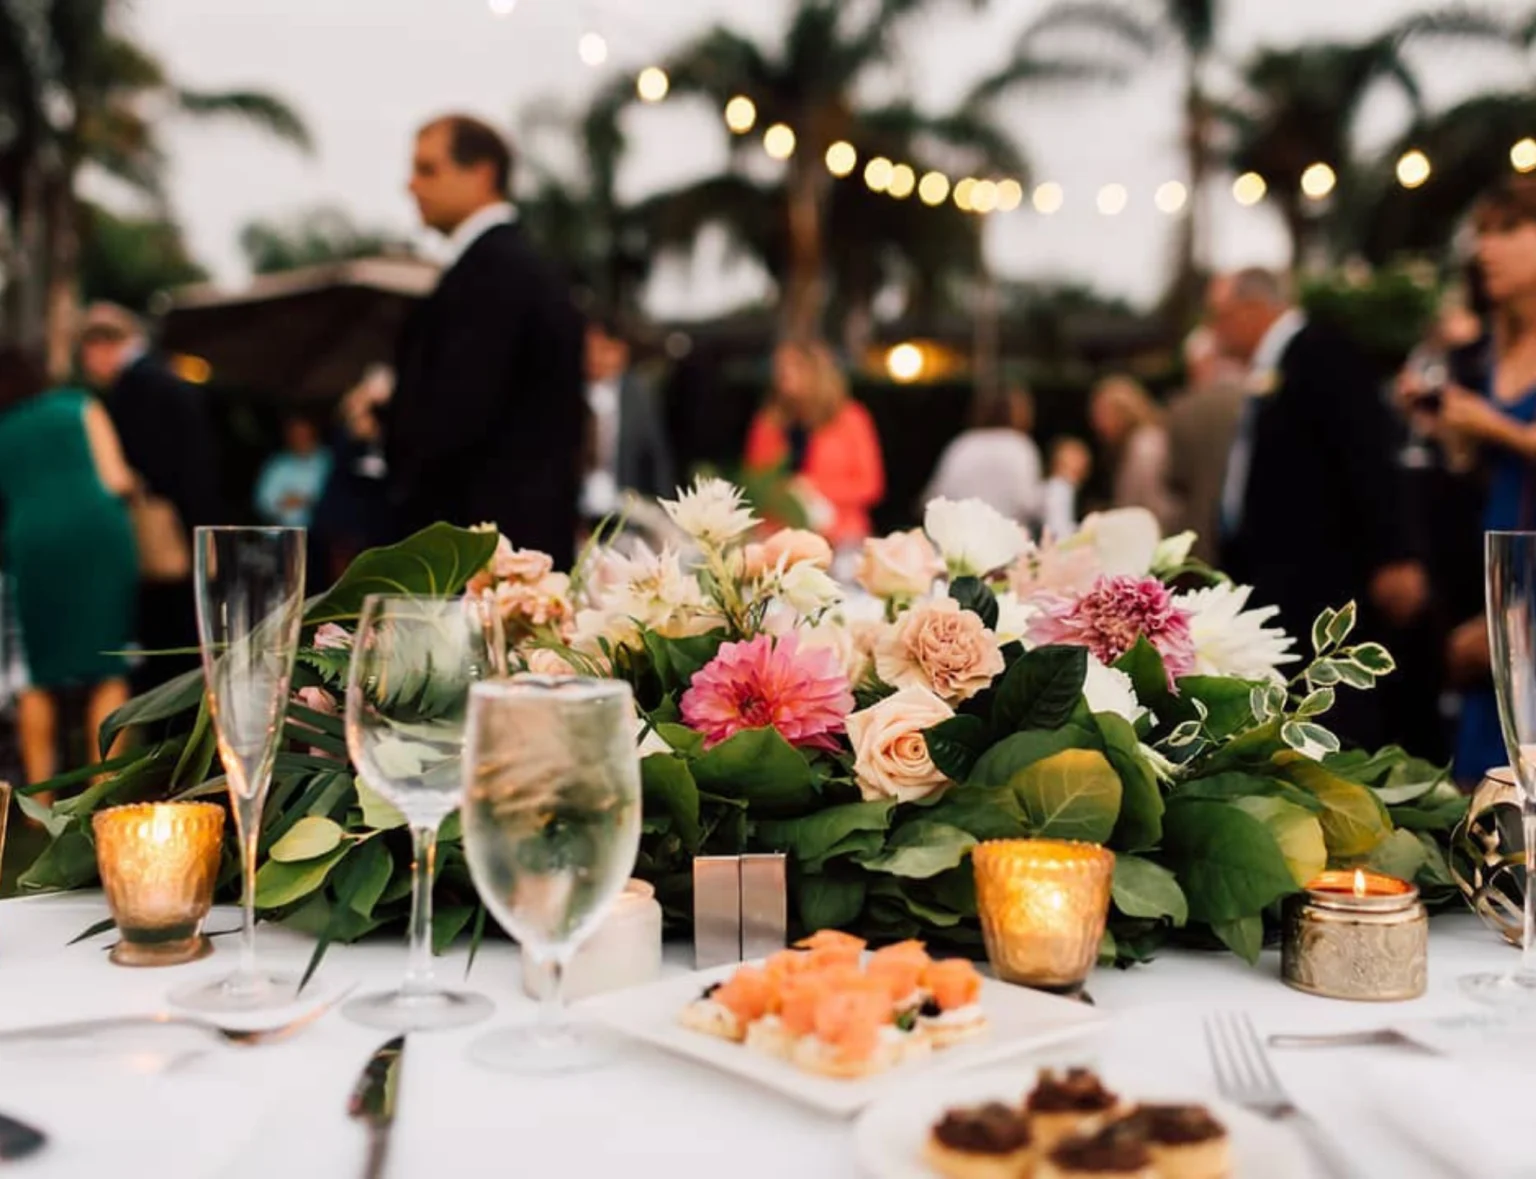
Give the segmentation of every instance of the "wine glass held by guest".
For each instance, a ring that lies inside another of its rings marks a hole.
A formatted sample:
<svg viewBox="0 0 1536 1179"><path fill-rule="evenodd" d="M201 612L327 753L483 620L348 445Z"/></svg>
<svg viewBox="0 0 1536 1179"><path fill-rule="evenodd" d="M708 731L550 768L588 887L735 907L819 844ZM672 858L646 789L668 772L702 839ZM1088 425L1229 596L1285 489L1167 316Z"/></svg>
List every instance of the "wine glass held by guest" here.
<svg viewBox="0 0 1536 1179"><path fill-rule="evenodd" d="M4 504L3 565L13 590L31 681L19 696L17 721L23 768L29 783L45 781L57 772L58 722L57 691L72 686L86 687L86 746L92 760L100 759L98 733L105 718L128 699L127 665L122 653L133 640L138 570L134 537L125 500L134 485L108 414L96 399L76 388L47 389L40 364L19 349L0 348L0 503Z"/></svg>
<svg viewBox="0 0 1536 1179"><path fill-rule="evenodd" d="M1112 507L1141 507L1152 511L1166 531L1174 526L1179 507L1168 486L1168 435L1163 420L1163 412L1144 387L1131 376L1111 375L1098 382L1091 393L1089 408L1090 425L1106 455L1112 479Z"/></svg>
<svg viewBox="0 0 1536 1179"><path fill-rule="evenodd" d="M1501 183L1482 198L1474 214L1477 259L1492 312L1492 356L1487 387L1472 390L1452 383L1442 391L1438 412L1427 419L1427 425L1448 448L1476 446L1489 479L1482 523L1484 532L1536 528L1536 291L1536 177L1515 176ZM1455 759L1458 780L1476 781L1488 767L1505 763L1504 739L1496 721L1494 695L1483 685L1465 691ZM1477 619L1452 633L1455 646L1448 652L1466 673L1475 667Z"/></svg>
<svg viewBox="0 0 1536 1179"><path fill-rule="evenodd" d="M940 497L953 500L980 499L1005 516L1038 532L1043 521L1045 487L1040 450L1032 436L1035 414L1033 397L1025 387L1015 385L1000 394L981 389L974 394L970 426L947 445L921 500L925 504Z"/></svg>
<svg viewBox="0 0 1536 1179"><path fill-rule="evenodd" d="M884 496L885 480L880 442L870 413L848 395L847 384L831 350L822 342L787 341L780 344L773 356L773 385L769 400L753 421L747 440L745 463L750 470L763 471L782 469L802 480L815 498L826 503L825 518L810 521L836 548L856 544L871 532L870 511Z"/></svg>

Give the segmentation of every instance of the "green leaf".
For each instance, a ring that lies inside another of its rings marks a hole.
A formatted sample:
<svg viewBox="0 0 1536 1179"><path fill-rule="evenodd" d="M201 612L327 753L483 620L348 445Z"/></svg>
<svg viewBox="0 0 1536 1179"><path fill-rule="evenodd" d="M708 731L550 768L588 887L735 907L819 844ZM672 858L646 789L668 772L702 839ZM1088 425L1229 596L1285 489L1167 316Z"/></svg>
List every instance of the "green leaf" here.
<svg viewBox="0 0 1536 1179"><path fill-rule="evenodd" d="M1166 702L1170 695L1168 676L1162 657L1145 636L1140 636L1134 645L1115 661L1114 668L1130 675L1139 702L1161 716L1166 709Z"/></svg>
<svg viewBox="0 0 1536 1179"><path fill-rule="evenodd" d="M1125 916L1152 919L1169 919L1175 927L1182 927L1188 919L1188 903L1174 873L1162 865L1133 855L1117 854L1114 867L1113 899L1116 906Z"/></svg>
<svg viewBox="0 0 1536 1179"><path fill-rule="evenodd" d="M1281 780L1263 775L1236 771L1230 771L1187 780L1174 787L1173 797L1186 800L1225 801L1258 795L1282 798L1315 813L1321 813L1324 804L1308 792Z"/></svg>
<svg viewBox="0 0 1536 1179"><path fill-rule="evenodd" d="M641 766L644 806L647 813L663 812L672 818L675 830L689 855L697 854L702 838L699 790L687 765L681 758L669 755L655 754L642 759Z"/></svg>
<svg viewBox="0 0 1536 1179"><path fill-rule="evenodd" d="M1056 729L1027 731L1003 738L979 758L966 784L984 787L1008 786L1017 774L1032 764L1068 749L1097 747L1097 737L1075 724Z"/></svg>
<svg viewBox="0 0 1536 1179"><path fill-rule="evenodd" d="M968 714L959 714L925 731L924 735L930 757L936 768L953 782L964 782L969 777L984 748L987 732L986 723L979 717Z"/></svg>
<svg viewBox="0 0 1536 1179"><path fill-rule="evenodd" d="M1303 888L1327 867L1328 853L1321 824L1317 816L1305 809L1274 796L1253 796L1234 800L1232 805L1263 822L1274 837L1297 885Z"/></svg>
<svg viewBox="0 0 1536 1179"><path fill-rule="evenodd" d="M1182 696L1191 700L1199 700L1207 710L1205 730L1218 740L1224 739L1249 726L1254 719L1251 696L1254 685L1248 681L1222 677L1188 676L1179 680L1179 688Z"/></svg>
<svg viewBox="0 0 1536 1179"><path fill-rule="evenodd" d="M1340 748L1339 739L1328 730L1318 725L1306 722L1287 722L1281 725L1281 738L1291 748L1299 752L1304 752L1314 747L1324 750L1324 754L1338 752Z"/></svg>
<svg viewBox="0 0 1536 1179"><path fill-rule="evenodd" d="M38 891L71 890L81 888L95 881L97 877L97 866L94 844L90 834L79 825L73 823L48 845L18 880L18 889L23 892Z"/></svg>
<svg viewBox="0 0 1536 1179"><path fill-rule="evenodd" d="M758 822L757 837L771 848L789 853L804 867L815 869L854 833L884 833L889 827L895 804L893 799L831 806L799 819ZM877 846L885 842L882 838L877 841Z"/></svg>
<svg viewBox="0 0 1536 1179"><path fill-rule="evenodd" d="M1241 957L1250 965L1257 965L1263 946L1264 928L1262 915L1253 915L1231 921L1211 923L1213 932L1228 948Z"/></svg>
<svg viewBox="0 0 1536 1179"><path fill-rule="evenodd" d="M1379 677L1391 674L1396 668L1395 660L1387 649L1379 643L1367 642L1354 647L1351 651L1352 661L1375 676Z"/></svg>
<svg viewBox="0 0 1536 1179"><path fill-rule="evenodd" d="M1047 645L1026 653L1012 665L997 688L992 710L993 729L998 733L1018 733L1030 729L1050 730L1066 724L1080 700L1087 672L1087 649L1079 646Z"/></svg>
<svg viewBox="0 0 1536 1179"><path fill-rule="evenodd" d="M1164 821L1164 857L1173 868L1186 895L1191 919L1214 924L1255 916L1276 900L1298 890L1278 843L1264 822L1227 803L1179 800L1170 802Z"/></svg>
<svg viewBox="0 0 1536 1179"><path fill-rule="evenodd" d="M361 808L363 826L376 830L391 830L405 827L408 821L401 812L364 782L359 775L354 780L356 795Z"/></svg>
<svg viewBox="0 0 1536 1179"><path fill-rule="evenodd" d="M702 754L692 765L693 775L700 787L728 798L739 799L768 813L781 813L803 809L815 801L812 772L807 759L797 751L773 728L742 731Z"/></svg>
<svg viewBox="0 0 1536 1179"><path fill-rule="evenodd" d="M695 756L701 751L704 739L702 734L684 725L676 723L657 723L656 728L657 734L676 752L688 757Z"/></svg>
<svg viewBox="0 0 1536 1179"><path fill-rule="evenodd" d="M958 828L926 819L922 819L903 825L894 832L884 851L860 861L866 869L909 878L926 879L958 866L978 841L974 836Z"/></svg>
<svg viewBox="0 0 1536 1179"><path fill-rule="evenodd" d="M978 578L971 576L965 576L954 579L949 588L949 596L963 608L975 613L987 628L995 628L999 614L997 599L990 588Z"/></svg>
<svg viewBox="0 0 1536 1179"><path fill-rule="evenodd" d="M434 910L432 925L432 950L435 955L440 955L446 952L474 917L479 906L459 904L441 905Z"/></svg>
<svg viewBox="0 0 1536 1179"><path fill-rule="evenodd" d="M1335 647L1343 643L1354 630L1357 617L1357 606L1354 601L1350 601L1336 613L1326 626L1326 640L1329 645Z"/></svg>
<svg viewBox="0 0 1536 1179"><path fill-rule="evenodd" d="M196 707L203 698L204 683L201 668L187 672L141 695L135 697L110 714L102 725L99 737L100 754L105 757L117 735L126 728L146 725L180 715Z"/></svg>
<svg viewBox="0 0 1536 1179"><path fill-rule="evenodd" d="M1111 840L1113 846L1130 851L1145 850L1156 846L1161 839L1164 804L1156 779L1139 752L1139 744L1134 728L1122 716L1106 712L1094 717L1104 739L1108 760L1121 780L1122 796L1120 811Z"/></svg>
<svg viewBox="0 0 1536 1179"><path fill-rule="evenodd" d="M268 851L269 859L283 863L296 863L327 855L341 843L344 833L342 826L328 818L311 815L299 819Z"/></svg>
<svg viewBox="0 0 1536 1179"><path fill-rule="evenodd" d="M371 594L405 594L426 597L446 597L460 592L467 581L493 557L498 539L496 532L472 531L437 522L394 545L367 550L356 558L331 589L307 606L304 622L308 628L328 622L350 622L358 617L365 597Z"/></svg>
<svg viewBox="0 0 1536 1179"><path fill-rule="evenodd" d="M935 804L923 812L924 818L959 828L982 840L1022 838L1029 834L1029 827L1018 799L1014 792L1006 787L990 787L963 786L951 789Z"/></svg>
<svg viewBox="0 0 1536 1179"><path fill-rule="evenodd" d="M1427 854L1424 845L1415 833L1398 829L1381 842L1372 852L1368 862L1370 867L1385 874L1412 882L1427 862Z"/></svg>
<svg viewBox="0 0 1536 1179"><path fill-rule="evenodd" d="M795 891L796 904L802 926L807 932L849 926L857 920L864 907L867 884L865 876L835 876L828 874L813 874L799 878Z"/></svg>
<svg viewBox="0 0 1536 1179"><path fill-rule="evenodd" d="M335 871L334 886L337 897L361 917L370 917L388 885L394 869L394 862L383 840L376 838L368 838L359 842L351 855L347 856Z"/></svg>
<svg viewBox="0 0 1536 1179"><path fill-rule="evenodd" d="M205 695L200 701L194 725L170 778L170 785L172 789L182 785L197 785L206 778L216 750L216 742Z"/></svg>
<svg viewBox="0 0 1536 1179"><path fill-rule="evenodd" d="M1384 806L1368 788L1336 776L1320 764L1295 754L1281 754L1275 759L1285 779L1311 794L1323 804L1324 809L1320 817L1329 852L1332 857L1351 858L1368 856L1392 828Z"/></svg>
<svg viewBox="0 0 1536 1179"><path fill-rule="evenodd" d="M1296 715L1300 717L1308 717L1322 715L1333 709L1336 699L1336 695L1334 689L1330 687L1323 687L1312 692L1301 701L1296 710Z"/></svg>
<svg viewBox="0 0 1536 1179"><path fill-rule="evenodd" d="M702 635L677 638L666 638L649 629L642 631L642 640L664 693L679 696L690 687L694 675L717 656L720 647L727 637L725 631L717 630Z"/></svg>
<svg viewBox="0 0 1536 1179"><path fill-rule="evenodd" d="M1331 608L1324 608L1314 621L1311 630L1311 641L1314 652L1319 655L1330 645L1328 637L1329 628L1333 625L1337 612Z"/></svg>
<svg viewBox="0 0 1536 1179"><path fill-rule="evenodd" d="M259 909L267 910L280 908L302 899L322 887L330 873L351 848L351 844L342 844L320 857L302 862L288 863L270 859L258 869L256 880L256 904Z"/></svg>
<svg viewBox="0 0 1536 1179"><path fill-rule="evenodd" d="M1103 754L1093 749L1069 749L1032 765L1016 774L1011 783L1034 836L1077 840L1102 844L1110 838L1120 814L1123 791L1121 780Z"/></svg>

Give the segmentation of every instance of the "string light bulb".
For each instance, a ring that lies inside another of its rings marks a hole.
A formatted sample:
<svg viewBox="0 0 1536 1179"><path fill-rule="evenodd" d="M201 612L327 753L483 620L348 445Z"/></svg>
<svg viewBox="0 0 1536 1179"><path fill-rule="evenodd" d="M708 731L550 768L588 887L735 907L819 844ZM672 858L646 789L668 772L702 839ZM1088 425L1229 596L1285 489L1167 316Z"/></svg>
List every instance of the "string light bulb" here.
<svg viewBox="0 0 1536 1179"><path fill-rule="evenodd" d="M973 177L965 177L956 183L953 190L953 199L957 207L964 212L974 212L973 195L979 182Z"/></svg>
<svg viewBox="0 0 1536 1179"><path fill-rule="evenodd" d="M1511 163L1515 170L1522 173L1528 173L1536 170L1536 138L1527 137L1522 139L1512 146L1510 153Z"/></svg>
<svg viewBox="0 0 1536 1179"><path fill-rule="evenodd" d="M590 31L581 36L578 43L578 56L585 65L595 68L601 66L607 62L609 55L608 41L599 33Z"/></svg>
<svg viewBox="0 0 1536 1179"><path fill-rule="evenodd" d="M918 197L928 207L936 207L944 203L950 193L950 182L942 172L930 171L923 176L918 185Z"/></svg>
<svg viewBox="0 0 1536 1179"><path fill-rule="evenodd" d="M517 0L488 0L488 7L491 13L498 17L510 16L517 6Z"/></svg>
<svg viewBox="0 0 1536 1179"><path fill-rule="evenodd" d="M1125 210L1129 202L1129 193L1124 185L1117 183L1110 183L1101 187L1097 195L1096 204L1099 212L1106 216L1117 216Z"/></svg>
<svg viewBox="0 0 1536 1179"><path fill-rule="evenodd" d="M983 179L977 181L971 196L971 202L974 212L980 215L986 215L995 211L998 204L998 192L996 183L990 180Z"/></svg>
<svg viewBox="0 0 1536 1179"><path fill-rule="evenodd" d="M1337 184L1337 176L1334 169L1326 163L1319 161L1306 168L1302 174L1300 181L1301 190L1304 196L1315 201L1324 199L1333 192Z"/></svg>
<svg viewBox="0 0 1536 1179"><path fill-rule="evenodd" d="M917 180L915 172L910 166L904 163L897 163L893 168L889 182L886 187L887 194L896 199L905 199L912 195L916 187Z"/></svg>
<svg viewBox="0 0 1536 1179"><path fill-rule="evenodd" d="M1170 180L1159 186L1154 195L1154 204L1159 211L1170 216L1180 213L1185 207L1188 201L1188 190L1185 184L1176 180Z"/></svg>
<svg viewBox="0 0 1536 1179"><path fill-rule="evenodd" d="M796 144L796 138L792 129L785 123L774 123L764 132L763 143L765 152L774 160L786 160L793 155Z"/></svg>
<svg viewBox="0 0 1536 1179"><path fill-rule="evenodd" d="M874 192L882 192L886 190L892 178L894 167L891 161L884 157L874 157L866 164L863 175L867 187Z"/></svg>
<svg viewBox="0 0 1536 1179"><path fill-rule="evenodd" d="M1432 176L1432 166L1426 154L1417 148L1404 153L1397 163L1396 174L1399 182L1405 189L1416 189L1424 185Z"/></svg>
<svg viewBox="0 0 1536 1179"><path fill-rule="evenodd" d="M1063 187L1057 182L1045 182L1036 187L1032 196L1032 204L1036 211L1043 215L1053 215L1061 210L1064 205L1065 195Z"/></svg>
<svg viewBox="0 0 1536 1179"><path fill-rule="evenodd" d="M853 145L845 141L838 141L829 146L825 154L825 163L830 173L835 177L844 178L851 174L857 163L857 152Z"/></svg>
<svg viewBox="0 0 1536 1179"><path fill-rule="evenodd" d="M1021 206L1024 196L1023 186L1018 180L1011 178L1005 178L997 183L997 205L998 211L1006 213L1013 212Z"/></svg>
<svg viewBox="0 0 1536 1179"><path fill-rule="evenodd" d="M659 67L651 66L642 70L637 77L636 88L639 98L646 103L657 103L666 98L670 88L670 80L666 72Z"/></svg>
<svg viewBox="0 0 1536 1179"><path fill-rule="evenodd" d="M1267 183L1261 175L1255 172L1246 172L1235 179L1233 186L1233 195L1237 203L1245 207L1257 206L1265 197L1268 190Z"/></svg>
<svg viewBox="0 0 1536 1179"><path fill-rule="evenodd" d="M757 112L755 104L751 99L743 95L739 95L730 99L725 106L724 116L728 129L739 136L751 131L757 119Z"/></svg>

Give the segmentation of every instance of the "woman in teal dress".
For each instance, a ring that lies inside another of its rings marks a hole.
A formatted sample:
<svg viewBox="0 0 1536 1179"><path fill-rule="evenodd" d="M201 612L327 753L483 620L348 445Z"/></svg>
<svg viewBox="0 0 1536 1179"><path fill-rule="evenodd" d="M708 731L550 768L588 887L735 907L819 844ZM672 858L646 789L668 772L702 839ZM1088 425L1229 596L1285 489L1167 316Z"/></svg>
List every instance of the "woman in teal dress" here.
<svg viewBox="0 0 1536 1179"><path fill-rule="evenodd" d="M91 758L98 758L97 734L104 719L129 698L123 652L132 640L138 573L134 538L125 499L134 484L106 410L89 394L69 387L45 390L40 369L20 350L0 347L0 552L0 563L12 587L28 665L29 685L18 700L18 732L24 769L29 782L45 781L57 772L57 689L78 685L87 689L86 737Z"/></svg>

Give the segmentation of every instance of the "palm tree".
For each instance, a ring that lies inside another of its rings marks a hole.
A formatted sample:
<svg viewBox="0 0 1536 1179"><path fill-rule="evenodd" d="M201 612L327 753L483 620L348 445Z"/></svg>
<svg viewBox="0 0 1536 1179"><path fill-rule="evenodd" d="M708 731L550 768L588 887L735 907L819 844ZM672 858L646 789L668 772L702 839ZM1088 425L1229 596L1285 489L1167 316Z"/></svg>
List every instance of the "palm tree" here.
<svg viewBox="0 0 1536 1179"><path fill-rule="evenodd" d="M1360 226L1350 214L1360 203L1363 177L1354 164L1353 133L1357 114L1379 83L1394 85L1409 102L1416 122L1425 118L1421 86L1405 51L1426 38L1467 37L1507 40L1508 31L1501 23L1460 8L1412 15L1374 37L1359 43L1313 42L1282 50L1261 49L1246 62L1241 71L1242 95L1235 103L1219 106L1216 113L1230 137L1226 158L1236 172L1256 172L1264 177L1291 237L1294 265L1303 264L1318 232L1331 226L1321 218L1322 207L1303 196L1300 183L1306 168L1321 161L1334 169L1337 185L1330 204L1338 213L1330 219L1338 245L1346 244Z"/></svg>
<svg viewBox="0 0 1536 1179"><path fill-rule="evenodd" d="M246 225L240 234L241 249L254 274L265 274L325 263L372 257L384 253L403 253L409 250L409 242L383 231L359 227L344 210L333 207L316 207L284 219L258 219Z"/></svg>
<svg viewBox="0 0 1536 1179"><path fill-rule="evenodd" d="M96 167L162 204L165 155L159 141L157 112L235 117L306 150L311 144L300 116L279 99L260 91L199 92L176 85L159 61L118 29L123 0L0 0L0 123L15 130L0 146L0 199L5 205L8 242L6 320L18 337L35 340L46 332L50 361L57 371L68 361L68 335L76 303L81 238L88 228L77 193L77 179L85 167Z"/></svg>
<svg viewBox="0 0 1536 1179"><path fill-rule="evenodd" d="M835 185L823 161L827 148L838 141L852 142L865 157L882 154L920 165L947 146L972 167L1021 172L1023 163L1016 150L978 111L962 111L948 118L928 118L905 103L871 109L858 106L853 96L861 80L891 61L900 24L932 0L880 0L863 20L849 14L861 10L835 0L796 0L782 42L771 52L728 28L714 28L663 63L676 93L704 95L721 109L733 96L744 95L755 103L758 127L784 122L795 132L796 143L781 184L759 185L736 170L649 200L645 209L659 244L692 242L695 229L711 220L729 225L739 244L766 260L782 286L782 325L787 332L809 336L819 331L830 296L846 303L851 292L830 287L827 223L835 202L863 201L857 181ZM628 103L633 93L616 85L597 105ZM732 141L733 163L740 160L753 140L743 136ZM922 223L930 230L941 213Z"/></svg>

